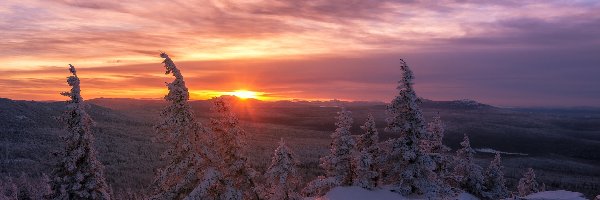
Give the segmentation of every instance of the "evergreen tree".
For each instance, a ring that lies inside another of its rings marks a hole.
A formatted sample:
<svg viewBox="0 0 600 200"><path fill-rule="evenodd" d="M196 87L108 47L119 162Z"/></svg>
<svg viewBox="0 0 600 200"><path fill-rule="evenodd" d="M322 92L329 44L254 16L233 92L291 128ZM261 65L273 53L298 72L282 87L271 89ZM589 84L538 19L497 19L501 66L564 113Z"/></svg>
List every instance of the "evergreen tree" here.
<svg viewBox="0 0 600 200"><path fill-rule="evenodd" d="M353 162L354 170L353 185L362 187L368 189L372 189L377 186L379 180L379 176L376 160L377 160L376 156L379 152L379 149L377 145L378 141L378 132L375 125L374 117L370 114L369 114L365 124L361 127L365 132L357 138L357 151L354 157Z"/></svg>
<svg viewBox="0 0 600 200"><path fill-rule="evenodd" d="M272 163L265 173L267 189L267 199L276 200L297 200L301 198L296 189L300 180L298 176L297 167L298 161L295 160L291 152L282 139L279 144L278 148L276 149L272 159Z"/></svg>
<svg viewBox="0 0 600 200"><path fill-rule="evenodd" d="M73 74L66 79L71 88L70 92L63 92L61 94L70 98L67 110L62 120L65 122L68 134L63 138L66 144L64 151L60 153L60 160L53 170L52 187L53 193L50 198L63 200L70 199L111 199L111 192L105 179L103 166L96 158L97 154L93 143L94 140L91 128L93 122L89 115L85 112L85 105L81 96L80 81L73 65L69 65L69 71Z"/></svg>
<svg viewBox="0 0 600 200"><path fill-rule="evenodd" d="M308 196L310 197L315 196L319 196L323 195L331 189L337 186L339 186L339 182L336 177L331 177L319 176L314 180L310 181L302 191L303 196Z"/></svg>
<svg viewBox="0 0 600 200"><path fill-rule="evenodd" d="M361 128L364 132L363 134L358 137L357 142L357 150L360 151L366 150L370 152L374 152L378 149L377 144L379 142L379 138L377 129L375 123L374 117L370 114L369 114L365 123Z"/></svg>
<svg viewBox="0 0 600 200"><path fill-rule="evenodd" d="M366 151L357 152L353 160L354 172L353 181L353 185L361 187L367 189L372 189L376 187L378 182L377 183L378 172L374 169L375 161L372 154L371 154Z"/></svg>
<svg viewBox="0 0 600 200"><path fill-rule="evenodd" d="M519 194L519 196L526 196L530 194L540 192L540 186L538 182L536 180L536 176L534 171L532 168L528 168L527 172L523 175L525 176L519 180L517 190Z"/></svg>
<svg viewBox="0 0 600 200"><path fill-rule="evenodd" d="M427 136L425 140L421 140L421 149L432 158L435 166L434 171L437 175L440 180L440 184L439 192L441 195L450 196L455 192L455 188L450 187L448 181L452 182L452 156L447 154L451 149L443 144L443 139L445 132L444 124L441 119L438 112L433 118L433 121L429 122L427 126Z"/></svg>
<svg viewBox="0 0 600 200"><path fill-rule="evenodd" d="M463 142L460 143L462 148L457 151L456 162L457 162L454 173L458 180L459 186L466 191L478 196L482 197L486 189L483 175L482 168L474 163L474 157L475 151L471 148L469 139L467 135L464 135Z"/></svg>
<svg viewBox="0 0 600 200"><path fill-rule="evenodd" d="M225 190L224 192L226 199L259 199L257 191L257 186L254 181L256 172L248 165L247 158L242 154L243 142L242 138L245 134L244 130L239 127L239 121L232 109L230 105L234 97L223 96L218 98L213 98L213 111L218 117L211 119L211 124L212 132L216 141L216 148L220 161L219 170L223 176Z"/></svg>
<svg viewBox="0 0 600 200"><path fill-rule="evenodd" d="M421 148L427 153L436 154L440 154L448 152L452 149L443 144L443 139L445 132L444 125L438 113L433 118L432 122L428 123L427 130L427 138L421 141Z"/></svg>
<svg viewBox="0 0 600 200"><path fill-rule="evenodd" d="M149 199L194 199L211 198L213 199L220 194L216 191L218 177L221 175L217 172L212 161L214 158L214 153L211 149L210 137L209 133L200 123L195 120L194 115L188 103L189 97L189 93L182 75L180 71L166 53L161 53L166 70L165 74L172 74L176 79L172 82L167 84L169 92L164 98L168 103L161 113L160 121L155 128L158 135L157 140L166 142L168 145L166 150L160 157L167 160L167 165L163 168L158 170L153 183L153 193Z"/></svg>
<svg viewBox="0 0 600 200"><path fill-rule="evenodd" d="M429 196L436 196L440 189L441 180L437 176L432 170L435 169L435 164L430 156L420 146L422 140L427 139L427 133L421 109L418 104L419 100L413 88L413 81L414 77L412 72L407 65L405 61L401 59L401 70L403 73L402 79L398 82L398 94L387 107L388 114L386 131L398 134L400 138L395 138L384 143L386 157L382 158L385 162L384 170L385 175L384 179L388 183L394 184L396 188L395 190L403 194L417 193Z"/></svg>
<svg viewBox="0 0 600 200"><path fill-rule="evenodd" d="M342 111L338 112L335 132L331 134L332 141L329 154L321 159L321 166L326 170L326 176L335 178L337 185L344 186L352 185L353 181L352 178L353 174L352 165L352 156L355 144L355 142L350 132L353 121L350 110L348 111L342 107Z"/></svg>
<svg viewBox="0 0 600 200"><path fill-rule="evenodd" d="M492 160L486 171L486 180L485 184L487 191L485 197L489 199L499 199L508 198L509 192L505 184L505 180L504 175L502 171L503 167L501 163L501 157L499 153L496 153L494 160Z"/></svg>

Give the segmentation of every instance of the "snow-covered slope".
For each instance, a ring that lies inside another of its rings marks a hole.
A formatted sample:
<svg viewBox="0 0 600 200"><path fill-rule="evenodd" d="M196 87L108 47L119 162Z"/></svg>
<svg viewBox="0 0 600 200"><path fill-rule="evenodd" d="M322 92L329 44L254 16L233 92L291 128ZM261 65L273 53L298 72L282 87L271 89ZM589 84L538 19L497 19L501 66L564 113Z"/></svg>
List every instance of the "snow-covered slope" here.
<svg viewBox="0 0 600 200"><path fill-rule="evenodd" d="M536 193L527 196L521 199L528 200L586 200L586 199L583 194L576 192L567 191L563 190L559 190L555 191L548 191Z"/></svg>
<svg viewBox="0 0 600 200"><path fill-rule="evenodd" d="M350 187L335 187L322 197L312 198L305 198L305 200L363 200L367 199L388 200L422 200L427 199L421 196L413 196L405 197L385 189L369 190L359 187L352 186ZM516 199L523 200L587 200L582 193L560 190L555 191L548 191L536 193ZM456 197L451 199L460 200L480 200L476 197L467 193L461 193Z"/></svg>
<svg viewBox="0 0 600 200"><path fill-rule="evenodd" d="M335 187L322 197L312 198L307 198L304 200L364 200L368 199L379 200L424 200L427 198L420 196L414 196L404 197L397 193L392 192L388 190L383 189L373 190L367 190L363 188L359 187L352 186L350 187ZM456 200L479 200L479 199L470 194L466 193L462 193L456 197Z"/></svg>
<svg viewBox="0 0 600 200"><path fill-rule="evenodd" d="M389 200L401 200L408 199L396 193L386 190L372 190L372 191L364 189L360 187L353 186L351 187L338 187L334 188L325 195L315 199L318 200L361 200L368 199Z"/></svg>

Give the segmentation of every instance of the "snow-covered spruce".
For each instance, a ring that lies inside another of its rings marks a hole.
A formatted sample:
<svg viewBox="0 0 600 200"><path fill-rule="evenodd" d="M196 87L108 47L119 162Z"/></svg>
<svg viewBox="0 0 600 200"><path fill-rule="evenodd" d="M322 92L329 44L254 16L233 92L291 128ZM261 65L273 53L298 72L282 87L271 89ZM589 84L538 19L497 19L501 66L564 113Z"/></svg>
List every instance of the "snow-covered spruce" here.
<svg viewBox="0 0 600 200"><path fill-rule="evenodd" d="M422 149L427 153L440 154L445 153L450 151L451 149L443 144L443 139L445 132L444 124L440 117L438 112L438 114L434 116L432 121L428 123L427 128L427 138L421 141Z"/></svg>
<svg viewBox="0 0 600 200"><path fill-rule="evenodd" d="M354 170L353 183L354 186L358 186L367 189L374 189L377 185L377 181L378 173L373 166L376 164L372 154L371 154L366 151L361 151L356 153L353 159L353 166Z"/></svg>
<svg viewBox="0 0 600 200"><path fill-rule="evenodd" d="M526 172L524 173L523 178L520 179L518 183L517 190L519 196L526 196L530 194L535 193L542 191L539 184L536 180L536 176L534 171L532 168L528 168Z"/></svg>
<svg viewBox="0 0 600 200"><path fill-rule="evenodd" d="M71 89L69 92L60 93L70 98L68 102L68 109L62 119L66 125L67 135L63 138L66 144L64 150L59 153L60 161L55 167L52 174L51 185L53 193L50 198L55 199L111 199L111 192L105 178L103 165L96 159L97 155L94 145L94 139L91 128L93 122L89 115L85 112L85 105L81 96L80 81L73 65L69 65L69 71L73 74L66 79Z"/></svg>
<svg viewBox="0 0 600 200"><path fill-rule="evenodd" d="M487 189L484 196L489 199L501 199L509 197L509 192L505 184L505 180L504 175L502 171L503 167L501 163L501 157L499 153L496 153L495 157L490 163L486 171L485 176L485 186Z"/></svg>
<svg viewBox="0 0 600 200"><path fill-rule="evenodd" d="M374 118L370 113L365 123L365 124L360 128L364 130L364 133L358 137L357 142L356 148L357 152L353 156L353 160L352 164L354 169L353 180L353 185L361 187L368 189L372 189L376 187L379 182L379 174L377 166L377 160L376 155L378 155L379 151L377 144L379 140Z"/></svg>
<svg viewBox="0 0 600 200"><path fill-rule="evenodd" d="M298 162L282 139L281 140L272 158L272 161L270 166L265 173L266 187L266 199L275 200L294 200L301 199L301 197L297 191L300 179L298 176L297 168Z"/></svg>
<svg viewBox="0 0 600 200"><path fill-rule="evenodd" d="M471 148L469 139L467 135L465 134L462 142L460 143L462 147L461 149L457 150L456 160L454 175L457 179L460 188L472 194L482 197L486 189L483 175L482 168L474 163L474 158L475 151Z"/></svg>
<svg viewBox="0 0 600 200"><path fill-rule="evenodd" d="M302 195L311 197L315 196L319 196L323 195L329 191L333 188L339 185L339 181L334 177L331 177L319 176L314 180L310 181L302 191Z"/></svg>
<svg viewBox="0 0 600 200"><path fill-rule="evenodd" d="M352 155L354 152L355 142L350 132L353 121L350 110L349 112L343 107L342 110L338 113L336 125L337 127L335 131L331 135L332 140L329 154L321 159L321 166L326 172L326 177L332 177L337 180L337 185L344 186L349 186L353 184L352 175L353 177L352 162Z"/></svg>
<svg viewBox="0 0 600 200"><path fill-rule="evenodd" d="M434 116L432 121L428 123L427 130L427 138L421 141L421 147L425 153L431 156L435 165L434 171L440 179L444 182L442 187L440 193L447 195L452 192L446 182L449 181L451 182L453 178L452 173L452 156L447 154L451 149L443 144L443 138L445 133L444 124L441 119L439 113Z"/></svg>
<svg viewBox="0 0 600 200"><path fill-rule="evenodd" d="M243 140L245 134L244 130L239 127L239 121L232 109L231 104L235 97L229 96L223 96L218 98L214 98L212 110L217 116L211 119L211 128L214 139L216 142L215 147L220 160L218 169L222 175L225 189L224 194L226 199L260 199L255 179L257 175L255 171L248 164L247 159L243 154L242 150L244 149Z"/></svg>
<svg viewBox="0 0 600 200"><path fill-rule="evenodd" d="M375 120L372 114L369 114L364 124L361 128L364 132L363 134L358 137L357 142L356 148L359 152L360 151L366 150L372 152L376 151L377 147L377 143L379 142L379 134L376 127Z"/></svg>
<svg viewBox="0 0 600 200"><path fill-rule="evenodd" d="M155 128L158 135L157 141L162 141L167 143L167 149L160 157L166 159L167 165L163 168L158 170L153 183L150 199L216 199L220 193L215 192L216 183L215 178L221 175L218 173L213 173L215 170L213 166L214 152L211 151L211 146L208 132L200 123L195 120L194 115L188 103L189 93L180 71L166 53L161 53L166 70L166 74L172 74L176 79L172 82L167 84L169 92L164 98L168 103L161 113L160 121Z"/></svg>
<svg viewBox="0 0 600 200"><path fill-rule="evenodd" d="M420 141L427 138L427 131L425 126L425 122L418 104L419 100L413 88L413 82L414 76L405 61L401 59L401 70L403 74L398 86L398 94L387 107L387 114L388 114L386 131L395 133L400 137L389 140L384 143L386 157L381 159L385 164L382 169L385 174L384 179L384 184L391 184L395 186L397 192L404 194L416 193L419 194L425 194L431 197L436 196L443 184L434 172L435 164L430 155L426 154L420 146Z"/></svg>

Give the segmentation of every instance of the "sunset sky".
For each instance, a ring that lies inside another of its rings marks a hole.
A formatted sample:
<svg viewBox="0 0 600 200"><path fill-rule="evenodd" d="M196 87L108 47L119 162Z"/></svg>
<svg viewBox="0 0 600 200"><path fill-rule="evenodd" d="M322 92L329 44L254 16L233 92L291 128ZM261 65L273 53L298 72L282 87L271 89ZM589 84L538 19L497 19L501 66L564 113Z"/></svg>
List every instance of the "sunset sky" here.
<svg viewBox="0 0 600 200"><path fill-rule="evenodd" d="M317 0L297 1L293 0L187 1L140 0L107 1L101 0L0 0L0 97L27 100L64 100L58 93L67 90L68 64L76 65L81 80L84 98L110 97L129 98L161 98L166 94L165 83L173 78L164 74L159 51L166 51L182 70L193 99L203 99L237 90L257 91L266 100L291 99L323 100L328 99L389 101L395 94L395 85L400 75L398 58L404 58L415 73L417 94L427 99L438 100L472 99L489 104L503 106L600 106L600 1L592 0L555 1L551 0L529 1L488 1L480 0L430 1Z"/></svg>

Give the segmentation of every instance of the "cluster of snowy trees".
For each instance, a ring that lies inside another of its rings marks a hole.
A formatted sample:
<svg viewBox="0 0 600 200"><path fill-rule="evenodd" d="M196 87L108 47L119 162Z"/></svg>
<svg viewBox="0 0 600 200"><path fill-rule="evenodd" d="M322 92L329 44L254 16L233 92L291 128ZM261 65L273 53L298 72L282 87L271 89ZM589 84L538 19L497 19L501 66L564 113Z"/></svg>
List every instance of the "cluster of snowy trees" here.
<svg viewBox="0 0 600 200"><path fill-rule="evenodd" d="M385 141L379 142L377 129L372 114L361 128L365 131L356 137L349 132L353 121L350 112L343 109L338 114L337 129L331 136L332 140L329 154L321 159L321 166L325 169L326 174L309 183L304 190L305 195L320 195L332 188L338 186L359 186L367 189L386 188L404 195L417 194L431 198L453 197L459 192L466 191L484 199L498 199L510 197L511 193L506 186L499 153L485 170L474 162L475 151L470 146L469 138L465 135L464 140L454 156L449 153L450 149L442 143L444 132L444 126L439 116L434 117L431 122L426 123L419 107L419 100L413 88L413 74L405 62L401 59L402 78L399 82L398 89L399 93L387 108L388 117L386 131L394 133L398 136ZM518 195L522 196L542 190L538 185L531 169L520 182Z"/></svg>
<svg viewBox="0 0 600 200"><path fill-rule="evenodd" d="M343 109L338 113L335 131L331 135L331 144L329 152L320 162L325 174L308 183L303 187L297 170L298 162L289 148L282 139L273 155L271 163L265 173L259 173L250 166L244 151L244 130L240 128L239 121L232 109L230 97L213 98L213 117L207 126L197 121L189 105L189 93L181 72L166 53L161 53L167 74L172 74L175 79L167 85L169 92L165 97L168 104L161 113L160 121L155 128L158 136L155 141L167 143L167 148L161 156L167 164L158 170L147 195L133 193L114 195L105 178L103 165L98 161L91 129L93 121L86 112L75 67L70 65L69 71L73 74L66 79L72 90L61 94L70 98L67 111L63 118L68 134L64 135L65 148L58 154L59 160L50 177L33 183L19 179L0 182L0 199L132 199L184 199L188 200L205 199L258 199L291 200L320 195L337 186L357 186L368 189L385 188L405 195L412 194L424 195L429 198L451 197L460 191L466 191L485 199L497 199L509 197L511 193L506 187L499 153L491 162L486 170L474 163L474 152L466 135L456 155L452 155L449 148L443 144L444 126L439 115L427 124L419 107L419 100L413 87L414 76L405 62L401 60L402 78L399 82L397 96L387 108L388 117L386 131L396 134L396 137L380 142L373 115L369 115L362 128L363 133L359 135L350 133L353 121L350 111ZM518 196L524 196L545 189L536 182L534 171L530 168L518 184Z"/></svg>

